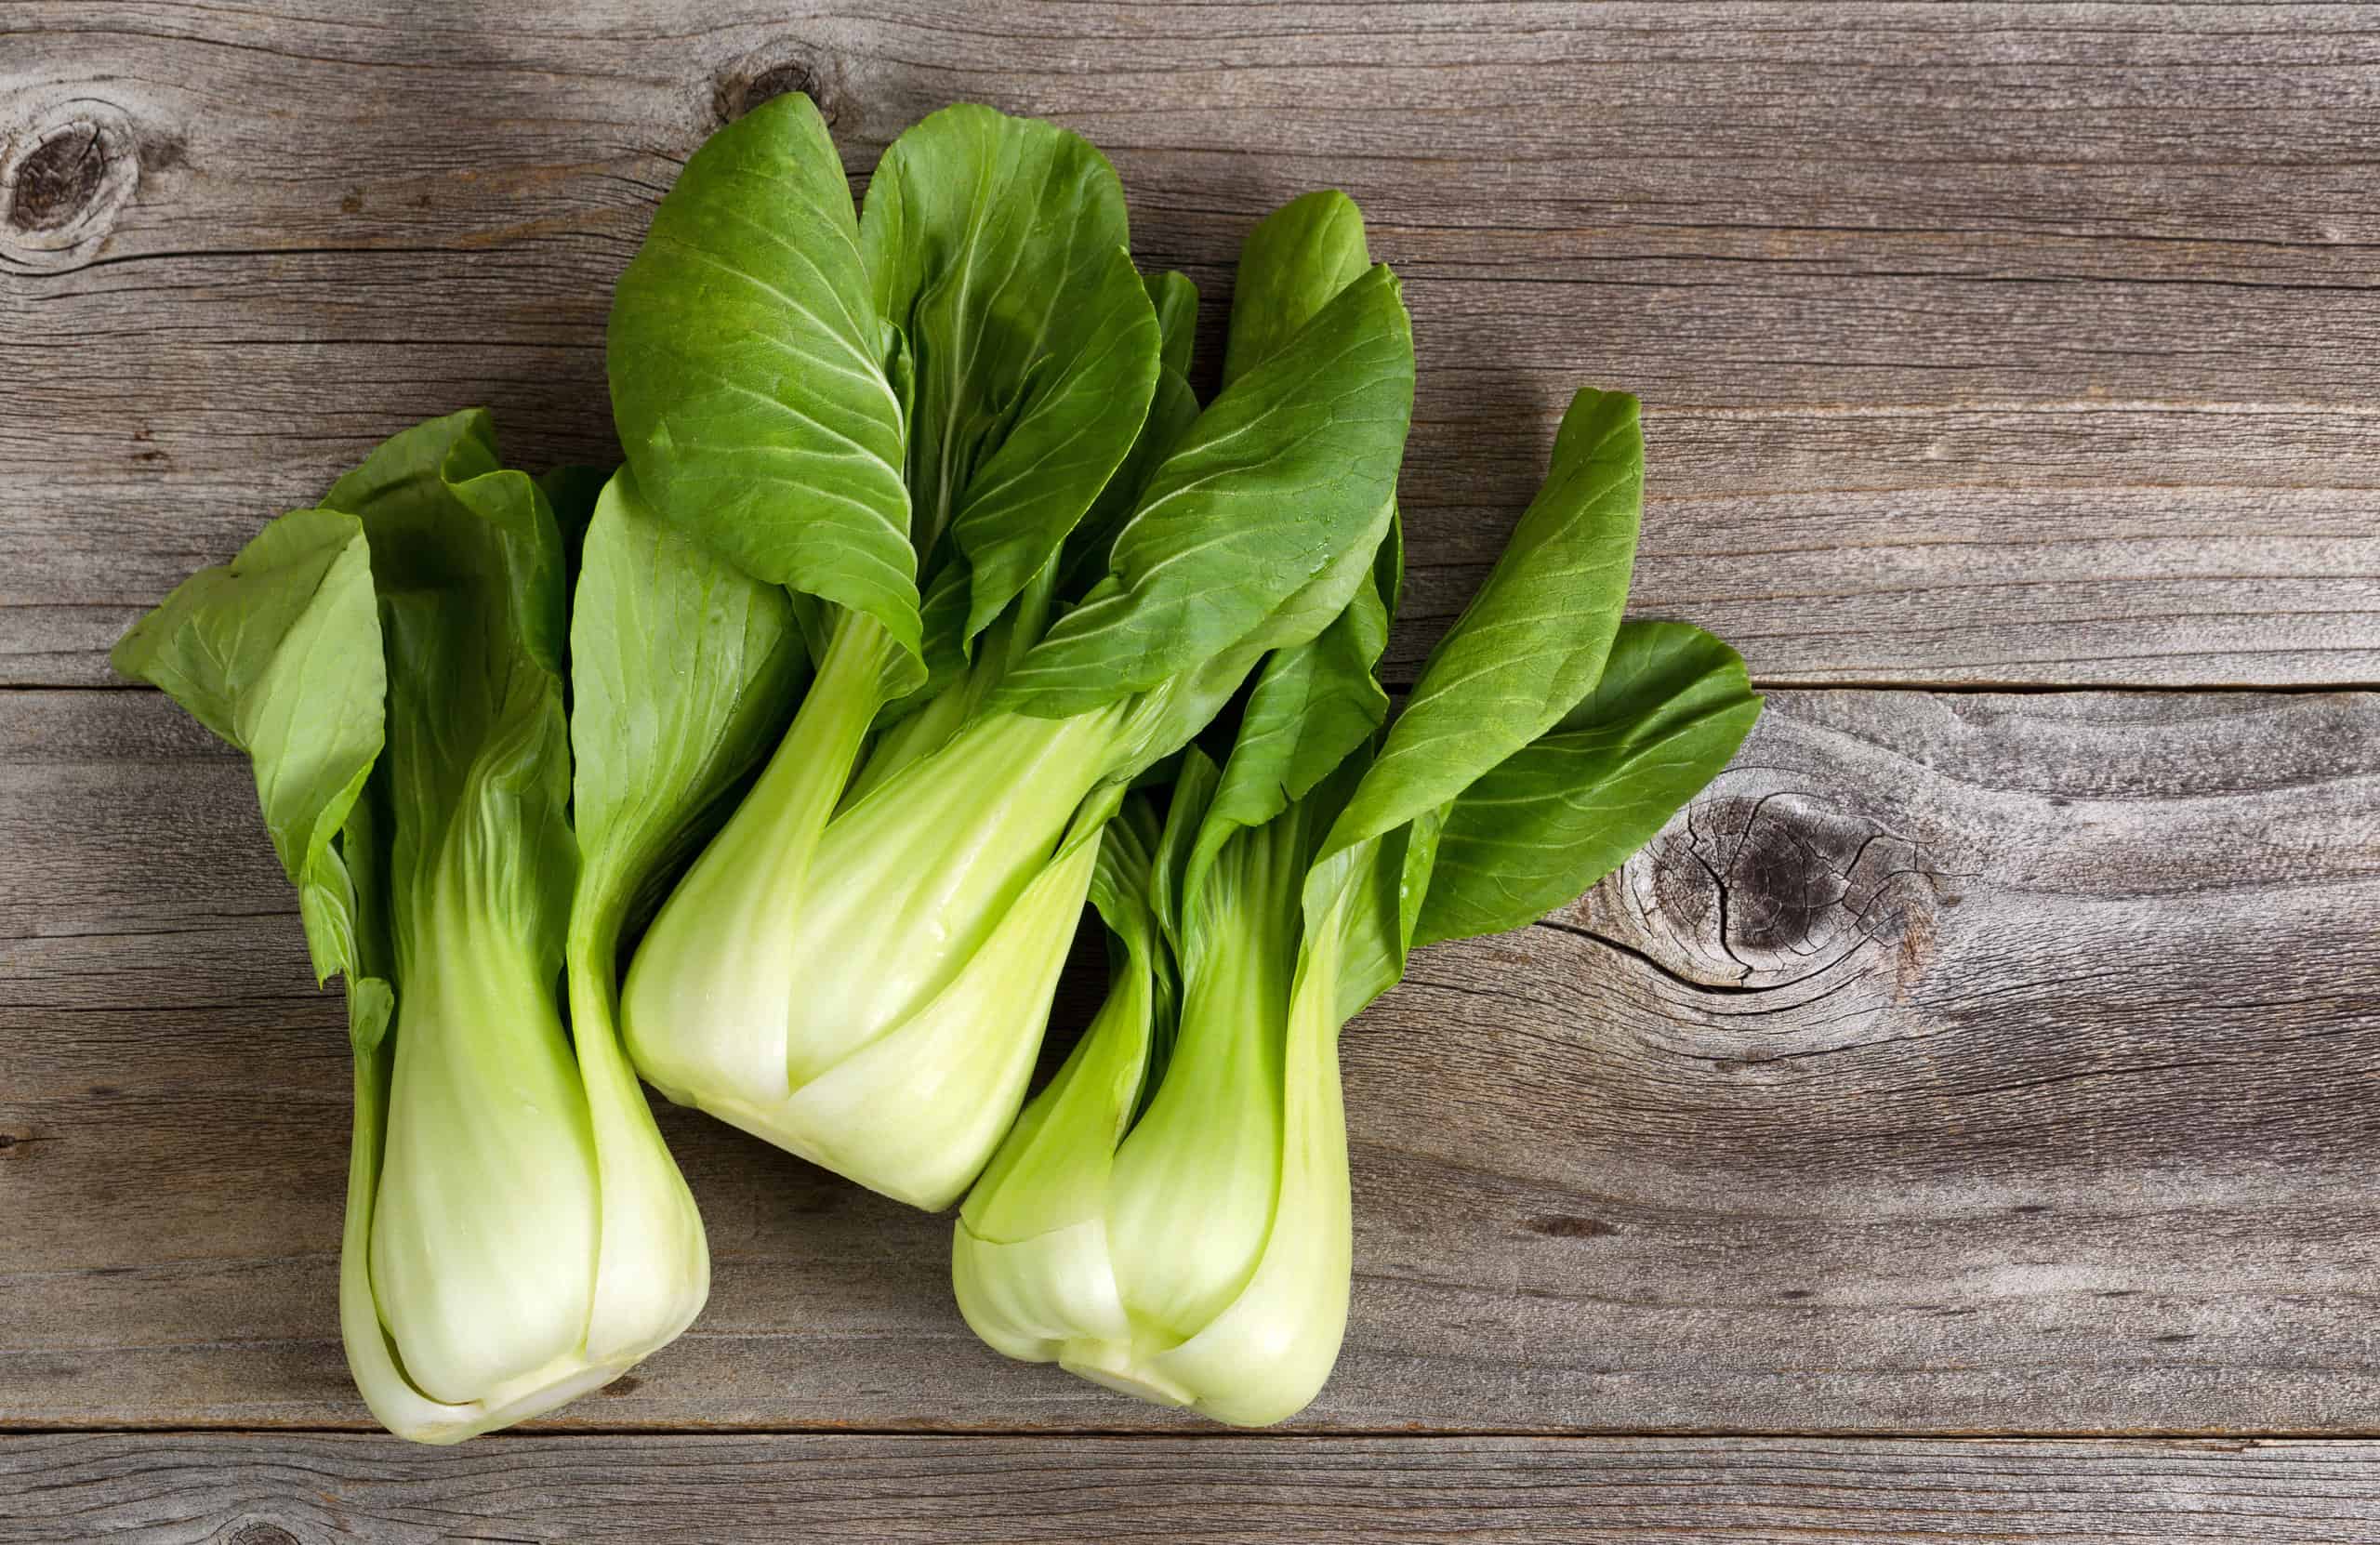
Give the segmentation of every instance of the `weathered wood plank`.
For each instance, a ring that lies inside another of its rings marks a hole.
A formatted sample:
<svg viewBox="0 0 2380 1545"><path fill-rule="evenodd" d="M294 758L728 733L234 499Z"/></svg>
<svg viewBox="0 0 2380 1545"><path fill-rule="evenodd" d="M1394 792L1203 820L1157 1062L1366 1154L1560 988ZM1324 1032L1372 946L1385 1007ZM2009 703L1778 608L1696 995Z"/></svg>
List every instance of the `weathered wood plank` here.
<svg viewBox="0 0 2380 1545"><path fill-rule="evenodd" d="M420 416L489 401L524 462L610 455L600 348L607 290L678 161L757 89L807 84L829 108L856 172L909 120L962 96L1064 118L1110 151L1127 179L1143 258L1184 266L1220 300L1238 233L1271 202L1315 184L1345 185L1373 216L1377 251L1406 273L1422 349L1421 401L1405 495L1418 574L1394 658L1408 668L1466 591L1536 476L1558 403L1579 383L1631 386L1647 396L1654 455L1638 604L1738 638L1766 681L2318 685L2380 681L2379 208L2368 172L2380 145L2380 7L2337 7L1295 5L1258 7L938 6L887 0L792 17L774 5L541 4L482 13L284 0L241 9L151 0L95 8L45 0L11 7L0 66L0 178L56 129L87 137L99 162L60 152L41 199L0 209L0 681L99 685L115 633L190 568L225 558L270 512L308 500L376 438Z"/></svg>
<svg viewBox="0 0 2380 1545"><path fill-rule="evenodd" d="M2380 1445L2367 1443L2032 1442L1480 1438L1472 1440L884 1437L867 1436L508 1438L441 1454L364 1437L93 1434L0 1439L1 1541L45 1545L67 1537L149 1545L303 1545L362 1538L388 1545L455 1539L693 1541L733 1538L950 1541L1430 1539L1628 1541L1632 1545L1707 1545L1712 1540L1851 1542L1988 1539L2006 1545L2339 1544L2380 1533Z"/></svg>
<svg viewBox="0 0 2380 1545"><path fill-rule="evenodd" d="M2371 1296L2380 1277L2380 694L1954 694L1782 693L1735 767L1670 831L1553 926L1429 953L1345 1042L1358 1219L1354 1319L1339 1374L1303 1422L1313 1430L2364 1433L2380 1358ZM336 1000L311 993L298 924L256 820L246 771L153 693L0 693L0 1424L362 1426L336 1340L334 1289L348 1075ZM559 1425L1140 1428L1176 1420L977 1346L948 1305L945 1222L870 1197L705 1119L670 1110L664 1124L703 1205L718 1265L713 1302L691 1334Z"/></svg>

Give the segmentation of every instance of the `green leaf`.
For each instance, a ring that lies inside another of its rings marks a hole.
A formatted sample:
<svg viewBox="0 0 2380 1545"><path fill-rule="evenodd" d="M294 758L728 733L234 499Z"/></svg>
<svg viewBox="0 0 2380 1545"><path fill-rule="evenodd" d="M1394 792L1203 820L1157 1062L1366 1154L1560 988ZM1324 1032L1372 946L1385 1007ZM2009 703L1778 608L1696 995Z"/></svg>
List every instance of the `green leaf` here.
<svg viewBox="0 0 2380 1545"><path fill-rule="evenodd" d="M1453 800L1417 930L1420 943L1496 932L1524 925L1575 899L1650 839L1727 764L1761 712L1742 660L1728 645L1698 628L1681 623L1631 622L1620 627L1601 683L1554 732L1512 755Z"/></svg>
<svg viewBox="0 0 2380 1545"><path fill-rule="evenodd" d="M879 315L843 169L814 106L798 92L770 100L713 135L690 159L615 291L605 352L615 419L641 493L659 512L757 576L873 616L906 654L920 652L917 554L911 548L904 402L892 366L900 340Z"/></svg>
<svg viewBox="0 0 2380 1545"><path fill-rule="evenodd" d="M1392 726L1383 751L1341 817L1326 849L1343 849L1440 808L1482 774L1549 730L1590 691L1599 678L1625 603L1641 509L1643 456L1637 401L1629 395L1587 390L1575 396L1557 435L1551 471L1479 592L1430 656L1408 706Z"/></svg>
<svg viewBox="0 0 2380 1545"><path fill-rule="evenodd" d="M1197 419L1200 407L1186 379L1196 324L1197 290L1185 275L1171 271L1145 276L1144 282L1160 327L1160 365L1147 413L1130 452L1061 547L1055 594L1072 601L1104 574L1115 535L1131 516L1149 477Z"/></svg>
<svg viewBox="0 0 2380 1545"><path fill-rule="evenodd" d="M1269 821L1303 795L1377 730L1387 715L1388 697L1372 672L1385 644L1390 615L1382 581L1393 591L1401 582L1401 541L1391 535L1373 569L1340 614L1312 638L1269 654L1243 712L1194 870L1203 870L1234 825L1250 828ZM1292 201L1261 222L1244 244L1236 280L1225 376L1228 382L1279 349L1369 266L1360 212L1345 194L1325 191Z"/></svg>
<svg viewBox="0 0 2380 1545"><path fill-rule="evenodd" d="M602 971L634 901L701 832L700 817L769 751L789 720L806 655L784 590L750 578L652 511L638 495L632 473L624 468L605 487L589 527L573 618L575 817L582 859L573 935L598 949Z"/></svg>
<svg viewBox="0 0 2380 1545"><path fill-rule="evenodd" d="M1334 189L1312 191L1281 206L1258 224L1244 241L1236 283L1223 380L1229 385L1284 345L1335 297L1363 276L1371 268L1361 213L1352 199Z"/></svg>
<svg viewBox="0 0 2380 1545"><path fill-rule="evenodd" d="M543 493L527 474L500 468L487 415L477 410L430 421L392 437L332 488L324 503L359 516L369 542L387 662L387 750L377 772L387 800L386 880L402 973L412 919L447 882L461 884L469 904L526 949L542 975L559 974L576 856L568 819L570 770L562 680L566 607L563 539Z"/></svg>
<svg viewBox="0 0 2380 1545"><path fill-rule="evenodd" d="M1412 404L1411 330L1393 274L1377 268L1349 287L1285 346L1222 392L1152 477L1137 509L1112 545L1109 575L1012 671L994 705L1043 717L1068 717L1151 688L1217 656L1267 623L1282 606L1358 546L1368 564L1394 485Z"/></svg>
<svg viewBox="0 0 2380 1545"><path fill-rule="evenodd" d="M111 656L117 671L165 690L217 734L250 756L263 817L283 867L299 891L301 915L318 983L342 972L349 977L350 1000L385 998L386 984L363 983L352 884L335 842L382 750L386 679L366 537L354 516L328 508L287 513L269 525L229 563L195 574L123 637Z"/></svg>
<svg viewBox="0 0 2380 1545"><path fill-rule="evenodd" d="M459 584L469 588L500 587L502 594L492 599L535 664L559 675L566 650L567 582L564 543L541 489L524 473L501 467L492 420L485 409L471 409L418 424L388 439L324 495L324 505L361 516L371 541L376 586L382 596Z"/></svg>
<svg viewBox="0 0 2380 1545"><path fill-rule="evenodd" d="M1215 801L1218 817L1241 826L1262 825L1301 798L1380 727L1390 702L1372 672L1386 638L1388 616L1368 574L1354 599L1329 626L1307 642L1276 651L1267 658L1243 711Z"/></svg>
<svg viewBox="0 0 2380 1545"><path fill-rule="evenodd" d="M1288 650L1314 639L1340 619L1375 572L1377 551L1392 508L1383 505L1368 531L1250 633L1202 662L1132 701L1126 720L1126 733L1110 775L1134 777L1187 744L1229 706L1258 664L1273 652Z"/></svg>
<svg viewBox="0 0 2380 1545"><path fill-rule="evenodd" d="M963 637L977 635L1049 561L1132 447L1157 379L1159 330L1148 293L1130 262L1124 195L1111 165L1088 141L1052 125L964 103L934 113L906 130L884 154L870 183L859 235L877 310L905 332L916 373L906 473L914 494L913 545L929 553L947 529L967 561L972 582Z"/></svg>
<svg viewBox="0 0 2380 1545"><path fill-rule="evenodd" d="M1392 621L1401 608L1404 578L1404 544L1400 512L1393 507L1387 531L1377 552L1373 576L1374 592L1382 598L1384 609Z"/></svg>
<svg viewBox="0 0 2380 1545"><path fill-rule="evenodd" d="M1150 477L1177 446L1199 416L1199 404L1186 379L1169 365L1160 372L1148 414L1132 449L1084 518L1069 535L1062 550L1058 588L1062 595L1074 600L1105 575L1115 537L1137 508Z"/></svg>
<svg viewBox="0 0 2380 1545"><path fill-rule="evenodd" d="M1433 812L1381 835L1334 849L1318 840L1313 844L1299 899L1303 971L1317 959L1329 962L1324 984L1337 1023L1342 1024L1402 978L1413 939L1413 923L1421 899L1417 886L1426 886L1438 824ZM1362 785L1370 762L1361 752L1343 762L1295 808L1320 839L1335 829L1335 818Z"/></svg>
<svg viewBox="0 0 2380 1545"><path fill-rule="evenodd" d="M1160 369L1186 379L1190 370L1194 348L1198 297L1194 282L1177 270L1145 275L1144 282L1158 324Z"/></svg>

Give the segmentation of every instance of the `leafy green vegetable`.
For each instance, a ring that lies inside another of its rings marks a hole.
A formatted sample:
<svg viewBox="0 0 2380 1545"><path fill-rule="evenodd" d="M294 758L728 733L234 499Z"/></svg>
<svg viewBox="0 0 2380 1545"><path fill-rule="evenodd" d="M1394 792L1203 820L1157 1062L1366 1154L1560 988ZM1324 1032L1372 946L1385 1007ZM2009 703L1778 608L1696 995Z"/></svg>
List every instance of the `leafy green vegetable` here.
<svg viewBox="0 0 2380 1545"><path fill-rule="evenodd" d="M750 573L867 617L913 656L921 649L906 453L906 391L892 376L901 336L877 313L844 173L808 98L794 93L767 102L704 143L656 212L645 244L615 285L606 349L615 423L642 492L668 516Z"/></svg>
<svg viewBox="0 0 2380 1545"><path fill-rule="evenodd" d="M1181 984L1179 1022L1167 1036L1145 983L1164 973L1128 901L1109 898L1102 910L1126 944L1109 1000L1057 1081L1034 1102L968 1200L954 1233L953 1288L971 1327L1007 1355L1059 1364L1106 1385L1246 1426L1280 1421L1306 1406L1325 1383L1343 1336L1351 1267L1350 1185L1336 1043L1342 1024L1402 976L1412 943L1517 927L1575 898L1653 834L1726 764L1759 711L1739 659L1719 641L1686 625L1620 623L1638 517L1641 459L1633 399L1582 391L1564 421L1552 473L1488 583L1427 663L1414 695L1376 750L1345 733L1341 700L1309 692L1251 696L1221 772L1191 751L1147 882L1146 916L1157 918ZM1323 639L1276 654L1263 681L1368 675L1380 649L1369 629L1325 659ZM1310 704L1326 731L1302 734L1297 713ZM1327 264L1327 244L1282 243ZM1375 578L1375 600L1396 594L1390 574Z"/></svg>
<svg viewBox="0 0 2380 1545"><path fill-rule="evenodd" d="M964 107L928 117L886 152L856 222L816 112L798 97L770 103L720 132L690 163L615 295L609 354L615 416L637 485L659 515L760 577L789 588L819 668L769 767L662 909L629 967L622 1019L636 1066L660 1089L888 1194L930 1208L956 1199L1012 1119L1109 821L1130 782L1179 749L1231 698L1264 654L1322 633L1370 579L1411 406L1411 331L1393 276L1362 261L1302 297L1301 313L1200 412L1183 379L1195 297L1178 274L1144 280L1130 266L1120 187L1095 150L1054 126Z"/></svg>
<svg viewBox="0 0 2380 1545"><path fill-rule="evenodd" d="M1618 631L1600 682L1556 727L1483 773L1455 799L1438 840L1435 872L1415 933L1418 944L1490 933L1526 925L1571 900L1656 835L1680 804L1680 790L1696 791L1718 775L1750 731L1760 710L1739 655L1711 635L1682 623L1626 622Z"/></svg>
<svg viewBox="0 0 2380 1545"><path fill-rule="evenodd" d="M1373 673L1387 639L1391 598L1401 579L1401 544L1392 502L1387 513L1391 535L1381 545L1370 574L1359 581L1341 614L1310 640L1276 650L1265 661L1239 720L1237 744L1224 772L1187 885L1196 892L1199 875L1229 831L1267 822L1307 791L1375 732L1386 717L1390 701ZM1331 297L1370 267L1360 212L1343 193L1325 190L1296 199L1260 222L1245 243L1226 359L1226 377L1234 378L1277 351Z"/></svg>
<svg viewBox="0 0 2380 1545"><path fill-rule="evenodd" d="M1403 824L1453 797L1481 772L1541 735L1594 687L1622 615L1640 521L1644 455L1635 398L1589 390L1576 395L1557 431L1551 474L1515 528L1495 567L1457 624L1434 651L1370 776L1331 835L1334 851Z"/></svg>
<svg viewBox="0 0 2380 1545"><path fill-rule="evenodd" d="M898 139L877 167L862 218L861 244L879 313L908 337L915 385L909 440L913 546L927 554L945 530L969 568L971 598L962 636L973 639L1029 584L1113 474L1142 423L1158 367L1158 323L1130 254L1121 189L1110 165L1089 143L1052 125L964 103L930 115Z"/></svg>
<svg viewBox="0 0 2380 1545"><path fill-rule="evenodd" d="M443 1444L524 1419L601 1385L684 1329L710 1285L701 1221L636 1078L891 1195L930 1208L959 1198L952 1280L968 1323L998 1350L1243 1425L1284 1420L1321 1390L1344 1335L1353 1230L1337 1037L1403 975L1413 945L1521 926L1569 902L1623 861L1727 763L1760 711L1740 658L1693 627L1622 620L1640 517L1643 448L1634 398L1589 390L1570 403L1543 486L1397 717L1376 674L1404 580L1395 480L1414 400L1413 339L1401 292L1345 194L1311 192L1260 221L1244 244L1218 393L1203 406L1189 384L1198 297L1186 277L1135 270L1120 183L1096 149L1056 125L962 104L918 122L882 154L860 208L815 106L799 94L768 101L713 136L688 163L615 292L605 361L626 467L507 469L483 412L420 424L142 618L113 656L246 753L320 980L345 978L356 1092L339 1305L349 1362L371 1410L397 1433ZM1087 902L1110 933L1110 995L1054 1080L1018 1115L1061 969Z"/></svg>
<svg viewBox="0 0 2380 1545"><path fill-rule="evenodd" d="M112 654L117 671L165 690L213 733L251 756L263 818L284 868L298 890L307 939L318 982L346 976L351 1007L361 993L374 1006L362 1020L385 1020L388 985L360 971L354 901L337 838L383 746L386 680L374 606L368 544L354 516L328 509L291 511L267 527L228 564L194 574L129 630ZM364 1042L377 1037L377 1023L358 1033Z"/></svg>
<svg viewBox="0 0 2380 1545"><path fill-rule="evenodd" d="M679 1332L707 1289L707 1256L692 1204L602 1018L564 1033L556 990L578 902L600 930L630 866L615 854L582 872L569 823L570 768L563 717L564 541L544 491L499 464L486 415L468 412L399 434L332 489L324 508L284 515L227 567L194 575L117 646L117 667L163 687L252 758L269 828L295 883L318 975L347 977L357 1106L341 1271L341 1323L351 1369L373 1413L401 1436L443 1444L524 1419L606 1381Z"/></svg>
<svg viewBox="0 0 2380 1545"><path fill-rule="evenodd" d="M653 1343L653 1327L677 1316L671 1337L687 1323L706 1297L708 1263L699 1219L683 1180L652 1136L652 1116L619 1038L615 966L622 931L656 878L673 873L716 800L760 758L783 727L783 709L806 664L785 591L752 580L648 511L625 469L611 479L593 506L572 614L574 808L581 861L570 918L566 992L596 1141L602 1208L595 1304L587 1339L590 1357L639 1354ZM691 1285L682 1273L686 1261L703 1268Z"/></svg>
<svg viewBox="0 0 2380 1545"><path fill-rule="evenodd" d="M1150 691L1246 638L1352 548L1368 561L1380 537L1396 466L1405 433L1411 396L1411 339L1396 282L1380 267L1349 284L1286 343L1224 389L1155 471L1110 550L1110 573L1009 673L994 704L1050 718L1086 712L1128 693Z"/></svg>

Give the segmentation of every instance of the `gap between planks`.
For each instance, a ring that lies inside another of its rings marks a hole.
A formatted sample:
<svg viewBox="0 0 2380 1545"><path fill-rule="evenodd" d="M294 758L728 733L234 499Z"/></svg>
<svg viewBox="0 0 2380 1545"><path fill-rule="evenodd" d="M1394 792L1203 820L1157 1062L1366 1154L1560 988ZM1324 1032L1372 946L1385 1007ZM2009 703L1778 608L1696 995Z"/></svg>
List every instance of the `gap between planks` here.
<svg viewBox="0 0 2380 1545"><path fill-rule="evenodd" d="M1249 1441L1312 1446L1351 1441L1427 1444L1448 1441L1506 1440L1583 1445L1638 1442L1818 1442L1876 1445L2172 1443L2245 1449L2263 1444L2346 1444L2380 1442L2380 1427L2350 1431L2300 1430L2217 1431L2187 1429L1862 1431L1858 1430L1649 1428L1611 1429L1453 1428L1245 1429L1214 1424L1176 1429L1104 1427L1095 1425L939 1427L762 1423L712 1425L626 1423L593 1426L519 1426L478 1434L470 1442L542 1442L641 1437L715 1439L803 1438L995 1440L1017 1441L1087 1440L1157 1443L1182 1441ZM377 1424L368 1423L216 1426L122 1424L0 1425L0 1441L39 1437L111 1436L218 1438L380 1437L390 1435Z"/></svg>

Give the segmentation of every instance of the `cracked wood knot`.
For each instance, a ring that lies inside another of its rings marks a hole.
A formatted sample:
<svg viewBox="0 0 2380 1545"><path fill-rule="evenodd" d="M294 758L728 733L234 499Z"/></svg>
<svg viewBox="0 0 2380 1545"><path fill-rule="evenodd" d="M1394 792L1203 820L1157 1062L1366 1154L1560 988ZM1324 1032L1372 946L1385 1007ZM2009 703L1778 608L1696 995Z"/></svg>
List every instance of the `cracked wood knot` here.
<svg viewBox="0 0 2380 1545"><path fill-rule="evenodd" d="M1904 992L1924 973L1936 954L1939 908L1957 905L1950 880L1916 841L1834 795L1782 790L1705 799L1630 862L1625 878L1632 903L1650 931L1668 932L1675 953L1700 964L1694 976L1766 990L1809 980L1862 951L1887 957L1895 989Z"/></svg>
<svg viewBox="0 0 2380 1545"><path fill-rule="evenodd" d="M107 102L79 98L0 124L0 250L38 267L70 266L86 256L113 231L119 213L131 203L139 180L141 152L129 121Z"/></svg>
<svg viewBox="0 0 2380 1545"><path fill-rule="evenodd" d="M731 122L774 98L797 91L808 95L829 128L847 134L859 126L859 115L846 86L846 74L841 59L831 52L807 44L790 42L766 46L721 73L713 88L712 104L718 123Z"/></svg>
<svg viewBox="0 0 2380 1545"><path fill-rule="evenodd" d="M104 178L109 155L100 130L94 123L77 122L51 131L18 164L7 215L8 223L20 231L34 232L60 230L81 214L98 193Z"/></svg>

